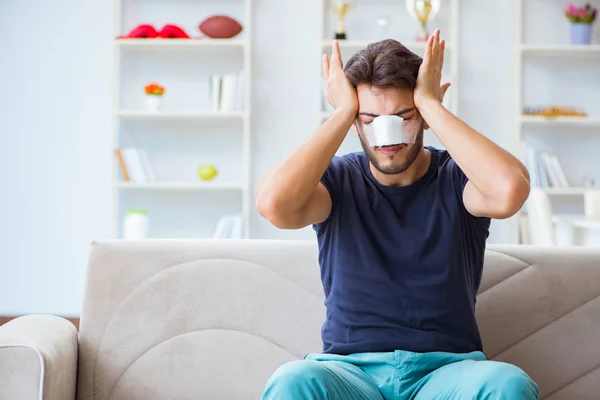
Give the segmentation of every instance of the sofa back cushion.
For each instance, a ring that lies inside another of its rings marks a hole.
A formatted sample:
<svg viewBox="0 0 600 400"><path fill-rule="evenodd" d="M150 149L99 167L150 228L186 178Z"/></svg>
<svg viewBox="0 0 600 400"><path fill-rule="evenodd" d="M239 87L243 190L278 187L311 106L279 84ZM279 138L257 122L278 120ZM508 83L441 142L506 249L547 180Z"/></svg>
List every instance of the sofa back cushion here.
<svg viewBox="0 0 600 400"><path fill-rule="evenodd" d="M490 359L512 363L524 369L539 386L541 398L556 400L563 399L596 399L600 390L600 296L600 248L552 248L533 246L506 246L489 246L486 254L484 272L476 304L476 313L485 352Z"/></svg>
<svg viewBox="0 0 600 400"><path fill-rule="evenodd" d="M320 328L325 312L314 244L301 242L239 241L185 241L154 240L142 242L109 241L92 244L80 333L80 361L78 399L122 400L147 399L258 399L267 379L280 364L303 357L306 352L321 351Z"/></svg>
<svg viewBox="0 0 600 400"><path fill-rule="evenodd" d="M146 241L101 241L91 246L84 305L81 317L78 400L192 399L258 399L268 378L281 364L321 350L320 331L325 315L315 241L220 240L150 240ZM587 398L579 395L592 389L598 392L600 351L597 340L600 335L600 251L573 249L568 250L513 246L491 246L486 253L486 263L476 310L486 354L493 359L511 362L521 366L539 383L543 395L553 394L557 398Z"/></svg>

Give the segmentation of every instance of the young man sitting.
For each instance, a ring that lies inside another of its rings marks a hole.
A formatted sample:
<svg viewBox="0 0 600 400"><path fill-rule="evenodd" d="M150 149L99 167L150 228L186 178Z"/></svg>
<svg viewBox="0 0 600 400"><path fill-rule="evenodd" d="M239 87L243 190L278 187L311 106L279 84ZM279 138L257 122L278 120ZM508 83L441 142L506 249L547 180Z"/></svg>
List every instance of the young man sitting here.
<svg viewBox="0 0 600 400"><path fill-rule="evenodd" d="M538 399L538 386L518 366L486 360L475 317L475 303L482 272L485 247L491 220L511 217L522 207L529 194L529 174L517 159L449 112L441 103L450 83L440 84L445 45L437 30L428 40L423 60L393 39L375 43L355 54L343 68L338 44L334 42L332 57L323 56L323 73L327 83L327 98L335 112L311 137L261 180L255 193L259 213L280 229L298 229L312 224L318 237L321 274L326 300L326 319L322 329L323 352L281 366L268 381L262 399L329 399L334 400L375 399ZM365 152L334 156L351 127L358 136ZM423 130L431 128L447 151L423 146Z"/></svg>

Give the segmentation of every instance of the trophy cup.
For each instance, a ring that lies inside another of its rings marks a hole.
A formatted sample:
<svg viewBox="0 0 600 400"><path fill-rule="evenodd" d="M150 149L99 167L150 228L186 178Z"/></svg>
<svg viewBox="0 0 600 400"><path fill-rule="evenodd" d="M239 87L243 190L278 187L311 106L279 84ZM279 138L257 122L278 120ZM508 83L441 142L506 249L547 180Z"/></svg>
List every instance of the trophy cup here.
<svg viewBox="0 0 600 400"><path fill-rule="evenodd" d="M335 33L335 39L342 40L347 39L344 20L346 15L351 8L356 4L356 0L345 1L339 0L334 0L331 7L337 16L337 27Z"/></svg>
<svg viewBox="0 0 600 400"><path fill-rule="evenodd" d="M440 8L440 0L405 0L405 6L409 14L421 24L421 28L419 34L416 39L419 41L427 41L430 34L427 28L427 24L429 21L433 21Z"/></svg>

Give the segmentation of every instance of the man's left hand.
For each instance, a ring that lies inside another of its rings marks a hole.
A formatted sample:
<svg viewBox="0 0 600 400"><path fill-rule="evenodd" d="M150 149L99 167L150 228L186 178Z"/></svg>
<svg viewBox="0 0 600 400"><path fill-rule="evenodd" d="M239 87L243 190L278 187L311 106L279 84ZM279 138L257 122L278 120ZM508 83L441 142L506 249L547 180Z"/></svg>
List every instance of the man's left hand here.
<svg viewBox="0 0 600 400"><path fill-rule="evenodd" d="M414 93L414 102L416 107L421 109L432 101L441 103L447 90L451 85L448 81L440 86L441 79L444 60L445 40L440 40L440 30L436 29L433 35L430 36L427 42L425 50L424 58L419 70L416 86Z"/></svg>

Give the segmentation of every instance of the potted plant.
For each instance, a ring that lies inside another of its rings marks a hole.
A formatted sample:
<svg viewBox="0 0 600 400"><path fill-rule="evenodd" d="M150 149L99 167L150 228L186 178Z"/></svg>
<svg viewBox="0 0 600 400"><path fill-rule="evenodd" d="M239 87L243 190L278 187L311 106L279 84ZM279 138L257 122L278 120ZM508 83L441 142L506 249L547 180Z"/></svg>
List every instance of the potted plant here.
<svg viewBox="0 0 600 400"><path fill-rule="evenodd" d="M164 94L164 87L161 86L155 83L145 86L145 91L147 99L147 105L150 110L157 111L160 107L161 101Z"/></svg>
<svg viewBox="0 0 600 400"><path fill-rule="evenodd" d="M588 3L583 7L578 7L570 3L565 10L565 15L571 23L571 44L581 45L590 44L592 36L592 27L597 15L597 9L593 7Z"/></svg>

